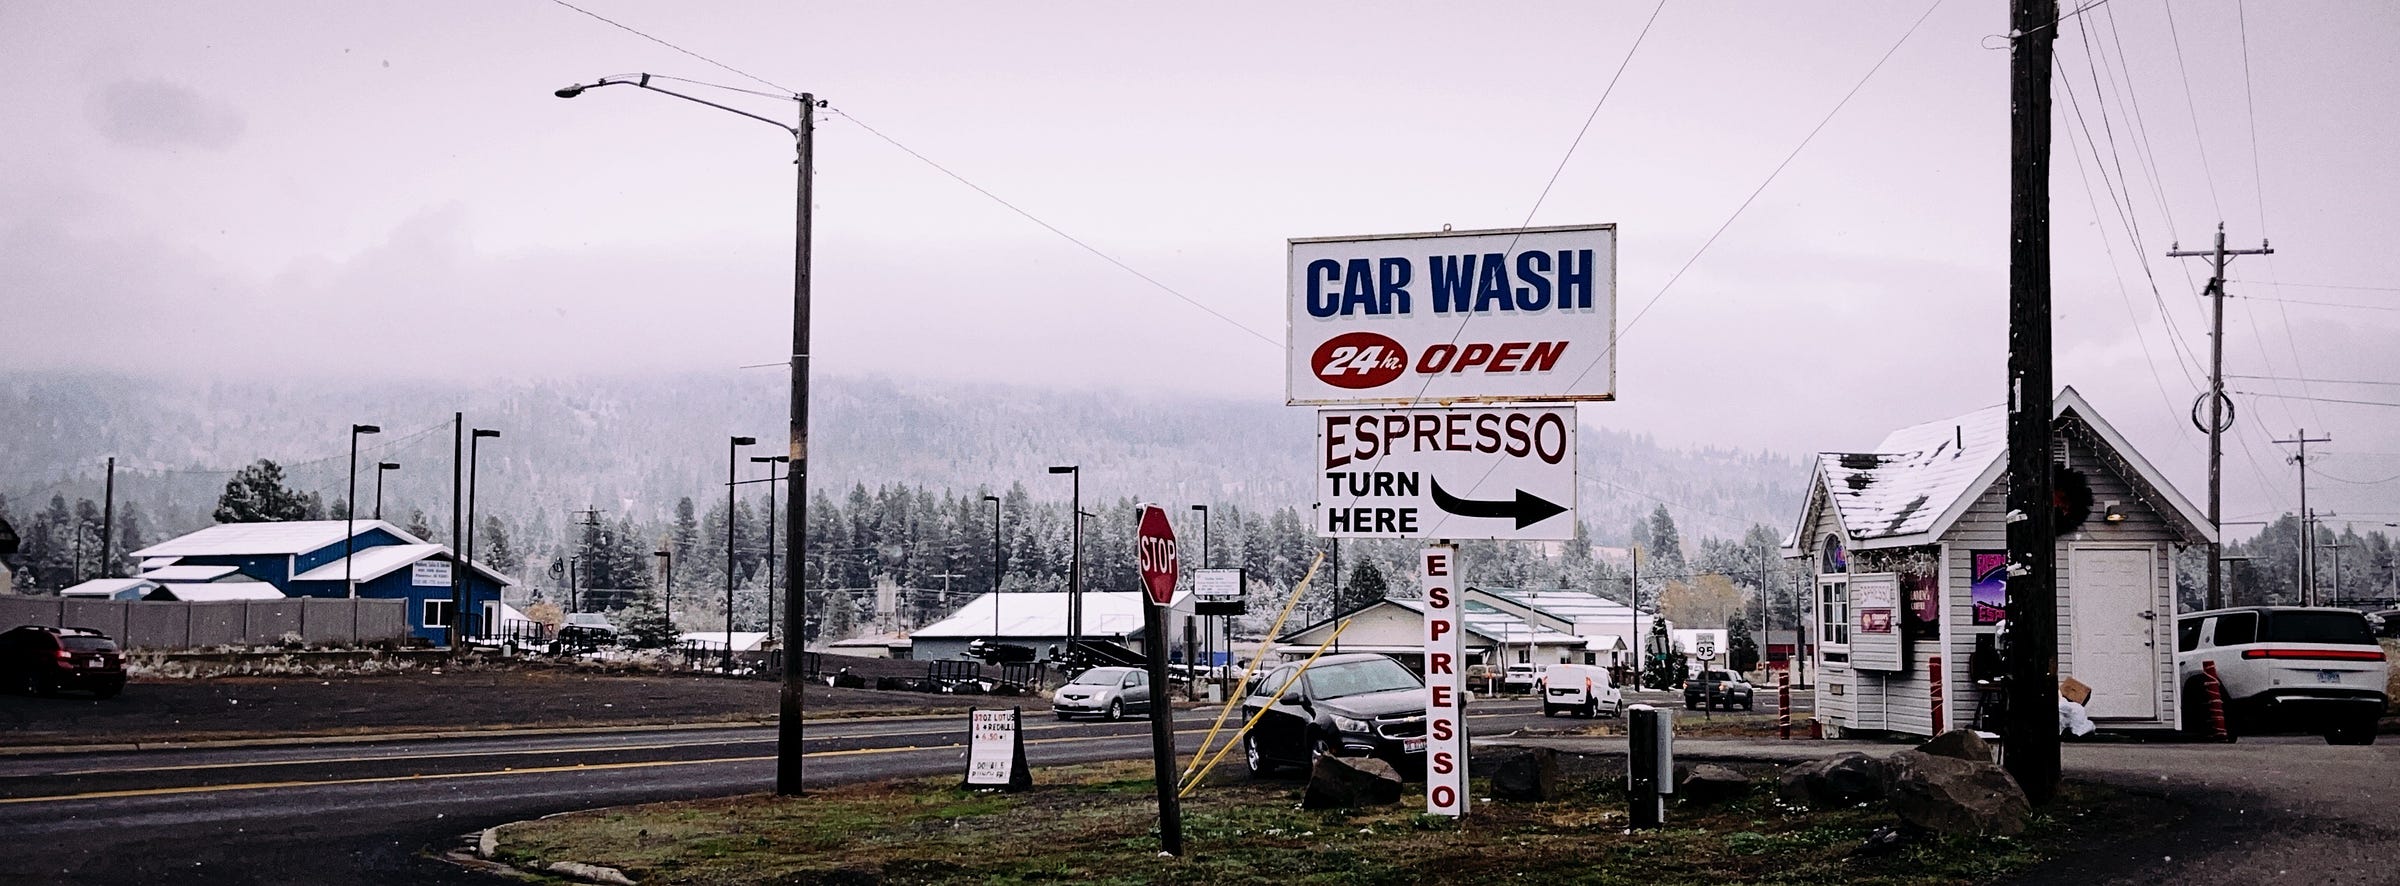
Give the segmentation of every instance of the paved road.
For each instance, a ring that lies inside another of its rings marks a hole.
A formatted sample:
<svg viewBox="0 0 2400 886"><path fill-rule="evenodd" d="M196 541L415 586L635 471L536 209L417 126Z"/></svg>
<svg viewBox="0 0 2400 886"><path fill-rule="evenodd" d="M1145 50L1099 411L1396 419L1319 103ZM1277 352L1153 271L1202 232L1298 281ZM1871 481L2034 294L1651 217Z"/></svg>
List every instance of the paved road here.
<svg viewBox="0 0 2400 886"><path fill-rule="evenodd" d="M422 856L421 850L497 824L573 809L760 792L772 786L775 733L770 726L564 735L467 737L390 742L128 751L0 758L0 871L32 882L277 884L282 883L493 883ZM963 771L963 717L811 723L804 746L811 784ZM1147 724L1027 721L1027 753L1034 766L1138 757L1148 752ZM1483 702L1471 719L1487 734L1546 722L1529 703ZM1177 717L1179 751L1194 751L1214 712L1193 711Z"/></svg>

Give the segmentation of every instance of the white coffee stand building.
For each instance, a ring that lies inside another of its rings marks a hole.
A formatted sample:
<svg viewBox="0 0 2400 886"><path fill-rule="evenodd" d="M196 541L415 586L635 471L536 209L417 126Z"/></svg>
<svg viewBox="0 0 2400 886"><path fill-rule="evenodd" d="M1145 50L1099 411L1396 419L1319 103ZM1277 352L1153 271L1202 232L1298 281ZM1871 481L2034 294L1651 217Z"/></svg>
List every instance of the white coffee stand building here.
<svg viewBox="0 0 2400 886"><path fill-rule="evenodd" d="M1976 724L1980 695L1969 669L1980 642L1988 646L2002 616L2007 504L2006 413L1998 406L1898 430L1867 453L1820 453L1803 509L1782 553L1816 564L1816 714L1832 734L1855 730L1927 735ZM2087 713L2101 728L2156 729L2176 726L2181 698L2174 667L2175 552L2215 539L2205 517L2071 387L2055 398L2054 447L2061 489L2089 488L2089 516L2056 541L2058 674L2091 687Z"/></svg>

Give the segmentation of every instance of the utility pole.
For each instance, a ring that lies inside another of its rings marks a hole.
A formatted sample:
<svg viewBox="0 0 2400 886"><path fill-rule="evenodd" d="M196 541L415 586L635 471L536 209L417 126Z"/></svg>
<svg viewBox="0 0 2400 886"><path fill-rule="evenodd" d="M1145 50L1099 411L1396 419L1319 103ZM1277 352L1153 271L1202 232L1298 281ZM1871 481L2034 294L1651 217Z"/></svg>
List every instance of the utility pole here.
<svg viewBox="0 0 2400 886"><path fill-rule="evenodd" d="M116 459L112 456L107 459L99 569L98 578L113 578L115 571L113 561L113 509L114 465Z"/></svg>
<svg viewBox="0 0 2400 886"><path fill-rule="evenodd" d="M2306 447L2310 442L2332 442L2330 435L2312 438L2301 428L2294 439L2271 441L2280 444L2298 444L2298 452L2291 460L2298 465L2299 479L2302 540L2299 547L2300 591L2302 605L2313 605L2315 579L2313 550L2315 546L2314 515L2308 506L2307 460Z"/></svg>
<svg viewBox="0 0 2400 886"><path fill-rule="evenodd" d="M2221 500L2222 433L2230 427L2229 405L2223 390L2223 365L2225 269L2230 256L2274 254L2264 238L2259 249L2251 250L2227 250L2223 222L2219 221L2213 250L2180 251L2179 243L2172 244L2168 257L2211 257L2214 270L2205 290L2212 300L2212 330L2211 390L2205 397L2209 406L2209 423L2202 429L2208 434L2210 461L2208 515L2212 530L2220 534ZM2216 609L2224 606L2221 570L2222 539L2209 544L2210 566L2205 608ZM2193 420L2198 425L2198 406L2195 402Z"/></svg>
<svg viewBox="0 0 2400 886"><path fill-rule="evenodd" d="M2010 714L2005 727L2005 764L2036 805L2045 805L2055 796L2061 765L2057 723L2055 526L2051 473L2053 406L2050 245L2048 220L2053 44L2058 21L2056 0L2014 0L2012 7L2012 95L2010 297L2008 424L2007 606L2010 633L2008 702Z"/></svg>

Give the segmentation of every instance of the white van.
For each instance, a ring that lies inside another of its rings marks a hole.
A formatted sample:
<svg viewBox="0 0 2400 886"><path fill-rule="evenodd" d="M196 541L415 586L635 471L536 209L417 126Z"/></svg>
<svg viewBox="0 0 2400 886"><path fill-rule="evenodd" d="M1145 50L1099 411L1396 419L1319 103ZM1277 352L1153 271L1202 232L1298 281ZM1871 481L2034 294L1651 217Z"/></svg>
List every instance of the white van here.
<svg viewBox="0 0 2400 886"><path fill-rule="evenodd" d="M1535 690L1542 703L1544 716L1555 716L1563 710L1587 718L1604 713L1611 717L1621 717L1624 703L1621 691L1612 685L1607 669L1598 666L1561 664L1547 667L1536 682Z"/></svg>

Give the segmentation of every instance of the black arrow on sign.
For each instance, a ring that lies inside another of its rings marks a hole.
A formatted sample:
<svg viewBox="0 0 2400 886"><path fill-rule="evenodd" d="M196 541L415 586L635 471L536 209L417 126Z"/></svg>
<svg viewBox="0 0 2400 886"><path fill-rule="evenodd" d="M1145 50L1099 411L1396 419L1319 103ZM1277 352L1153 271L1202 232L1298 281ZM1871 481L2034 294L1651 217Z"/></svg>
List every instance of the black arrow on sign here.
<svg viewBox="0 0 2400 886"><path fill-rule="evenodd" d="M1431 484L1432 497L1438 508L1453 515L1478 518L1514 518L1517 528L1521 529L1568 510L1565 506L1554 503L1520 489L1513 500L1486 501L1460 498L1448 493L1435 478Z"/></svg>

